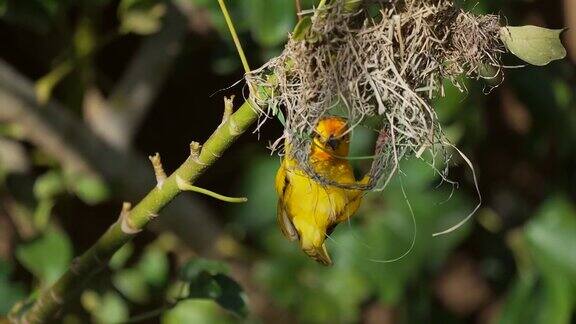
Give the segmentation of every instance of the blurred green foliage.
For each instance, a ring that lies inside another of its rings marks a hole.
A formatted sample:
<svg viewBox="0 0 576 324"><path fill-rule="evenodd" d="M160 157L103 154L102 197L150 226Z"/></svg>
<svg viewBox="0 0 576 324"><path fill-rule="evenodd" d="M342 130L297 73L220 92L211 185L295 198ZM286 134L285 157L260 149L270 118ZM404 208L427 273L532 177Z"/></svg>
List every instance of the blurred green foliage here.
<svg viewBox="0 0 576 324"><path fill-rule="evenodd" d="M11 276L13 272L13 265L5 260L0 259L0 316L7 314L15 303L25 298L26 292L22 283L12 281Z"/></svg>
<svg viewBox="0 0 576 324"><path fill-rule="evenodd" d="M41 236L30 242L19 245L16 251L16 256L19 262L28 270L38 278L43 286L51 284L61 275L67 270L72 259L73 253L71 242L65 233L51 229L47 229Z"/></svg>

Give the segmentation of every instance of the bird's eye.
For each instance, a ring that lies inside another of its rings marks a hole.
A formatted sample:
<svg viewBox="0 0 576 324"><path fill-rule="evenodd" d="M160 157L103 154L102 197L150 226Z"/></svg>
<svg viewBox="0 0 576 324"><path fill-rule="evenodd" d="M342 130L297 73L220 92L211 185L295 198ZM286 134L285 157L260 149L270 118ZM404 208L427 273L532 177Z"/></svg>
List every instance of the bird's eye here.
<svg viewBox="0 0 576 324"><path fill-rule="evenodd" d="M336 150L337 146L338 148L339 142L340 140L336 138L331 137L326 143L332 150Z"/></svg>

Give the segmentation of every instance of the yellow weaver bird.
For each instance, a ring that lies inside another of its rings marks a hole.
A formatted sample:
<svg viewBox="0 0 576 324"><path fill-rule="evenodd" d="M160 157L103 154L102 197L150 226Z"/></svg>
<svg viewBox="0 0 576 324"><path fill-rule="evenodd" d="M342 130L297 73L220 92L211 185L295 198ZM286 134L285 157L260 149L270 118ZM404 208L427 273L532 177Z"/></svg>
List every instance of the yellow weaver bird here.
<svg viewBox="0 0 576 324"><path fill-rule="evenodd" d="M275 188L279 197L277 208L277 220L284 236L291 241L298 239L302 250L312 258L324 265L331 265L332 262L325 246L325 239L333 230L337 224L347 220L357 211L361 202L363 191L354 189L345 189L334 186L321 184L309 177L298 165L297 161L290 156L290 143L286 143L286 154L276 176L275 183ZM341 184L367 184L368 176L358 183L355 179L351 165L346 158L349 152L350 139L349 135L345 134L348 129L345 119L338 117L326 117L318 122L316 127L310 154L309 161L315 172L324 177Z"/></svg>

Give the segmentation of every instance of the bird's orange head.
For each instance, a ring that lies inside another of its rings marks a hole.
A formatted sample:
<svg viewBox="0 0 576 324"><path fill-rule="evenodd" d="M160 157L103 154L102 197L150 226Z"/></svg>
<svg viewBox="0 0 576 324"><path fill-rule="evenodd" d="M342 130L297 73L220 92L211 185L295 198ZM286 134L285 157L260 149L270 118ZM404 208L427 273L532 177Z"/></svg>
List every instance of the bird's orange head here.
<svg viewBox="0 0 576 324"><path fill-rule="evenodd" d="M311 157L320 160L326 160L342 158L347 156L349 152L350 137L348 132L348 126L346 120L340 117L333 116L329 117L326 117L320 120L315 128L311 153Z"/></svg>

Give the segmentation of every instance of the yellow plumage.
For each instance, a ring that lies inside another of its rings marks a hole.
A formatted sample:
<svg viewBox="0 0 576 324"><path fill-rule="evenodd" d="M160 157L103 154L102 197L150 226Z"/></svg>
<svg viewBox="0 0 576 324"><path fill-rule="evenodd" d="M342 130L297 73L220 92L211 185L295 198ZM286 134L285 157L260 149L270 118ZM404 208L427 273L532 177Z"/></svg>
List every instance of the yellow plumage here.
<svg viewBox="0 0 576 324"><path fill-rule="evenodd" d="M327 252L324 241L337 224L346 220L354 214L360 205L363 191L339 188L335 186L323 185L310 178L299 168L298 164L290 155L290 143L286 144L286 154L276 176L275 185L279 197L277 211L277 217L279 225L284 235L291 241L299 239L302 250L315 260L325 265L331 265L332 262ZM349 149L349 136L345 133L347 129L346 120L336 117L328 117L320 121L316 127L310 157L310 163L319 175L342 184L352 184L356 182L351 165L346 159ZM366 183L367 178L360 182Z"/></svg>

